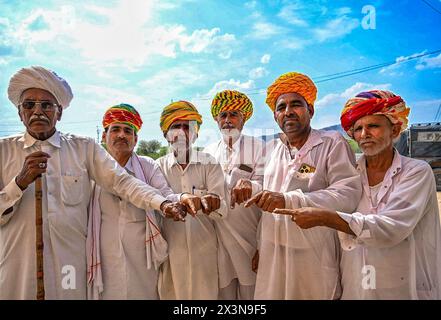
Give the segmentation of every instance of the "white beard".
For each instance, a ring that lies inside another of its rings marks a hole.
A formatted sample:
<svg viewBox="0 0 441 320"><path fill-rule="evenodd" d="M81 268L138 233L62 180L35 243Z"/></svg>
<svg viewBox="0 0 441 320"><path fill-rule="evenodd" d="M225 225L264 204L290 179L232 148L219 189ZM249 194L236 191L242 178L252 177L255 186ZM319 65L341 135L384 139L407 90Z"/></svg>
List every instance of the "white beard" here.
<svg viewBox="0 0 441 320"><path fill-rule="evenodd" d="M234 141L235 141L240 137L241 131L237 129L221 129L221 133L225 141L229 141L229 139L232 139Z"/></svg>

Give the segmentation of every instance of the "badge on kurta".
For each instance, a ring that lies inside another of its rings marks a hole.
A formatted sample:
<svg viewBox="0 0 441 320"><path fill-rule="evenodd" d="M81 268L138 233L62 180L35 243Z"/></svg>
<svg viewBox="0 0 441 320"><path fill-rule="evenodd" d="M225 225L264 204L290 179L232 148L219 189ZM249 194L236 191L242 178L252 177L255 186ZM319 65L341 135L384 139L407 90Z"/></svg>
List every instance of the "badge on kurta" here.
<svg viewBox="0 0 441 320"><path fill-rule="evenodd" d="M303 163L299 169L298 172L303 173L314 173L316 170L316 168L304 163Z"/></svg>

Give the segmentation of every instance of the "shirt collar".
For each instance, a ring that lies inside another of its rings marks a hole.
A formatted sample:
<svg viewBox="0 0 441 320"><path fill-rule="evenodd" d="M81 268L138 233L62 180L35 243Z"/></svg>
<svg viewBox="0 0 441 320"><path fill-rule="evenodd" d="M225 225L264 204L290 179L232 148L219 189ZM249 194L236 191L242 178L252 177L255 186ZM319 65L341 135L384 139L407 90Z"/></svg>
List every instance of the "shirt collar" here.
<svg viewBox="0 0 441 320"><path fill-rule="evenodd" d="M24 149L26 149L32 147L38 140L33 137L26 131L23 136L19 139L19 141L24 143ZM60 133L59 131L55 131L55 133L45 141L46 141L53 146L57 148L61 148L60 139Z"/></svg>
<svg viewBox="0 0 441 320"><path fill-rule="evenodd" d="M322 143L323 141L320 134L317 130L311 128L311 130L307 140L303 146L299 149L297 153L301 153L303 155L307 153L313 148L318 145ZM285 147L288 151L288 153L290 148L288 142L288 141L285 137L285 139L280 138L281 142L283 143Z"/></svg>
<svg viewBox="0 0 441 320"><path fill-rule="evenodd" d="M191 149L190 152L190 157L189 164L195 164L199 162L199 154L200 154L197 150L193 149ZM174 157L174 153L172 151L168 153L167 157L168 157L167 161L168 165L170 168L176 165L179 165L175 156Z"/></svg>
<svg viewBox="0 0 441 320"><path fill-rule="evenodd" d="M400 171L402 167L402 157L399 153L395 147L394 149L394 156L393 161L390 168L389 168L387 172L392 172L393 176L394 175ZM357 169L360 171L366 171L366 158L364 154L362 154L362 155L357 161ZM388 175L388 173L385 174Z"/></svg>
<svg viewBox="0 0 441 320"><path fill-rule="evenodd" d="M133 162L134 155L132 153L132 155L129 159L124 167L126 170L133 174L134 172L133 165L132 161Z"/></svg>

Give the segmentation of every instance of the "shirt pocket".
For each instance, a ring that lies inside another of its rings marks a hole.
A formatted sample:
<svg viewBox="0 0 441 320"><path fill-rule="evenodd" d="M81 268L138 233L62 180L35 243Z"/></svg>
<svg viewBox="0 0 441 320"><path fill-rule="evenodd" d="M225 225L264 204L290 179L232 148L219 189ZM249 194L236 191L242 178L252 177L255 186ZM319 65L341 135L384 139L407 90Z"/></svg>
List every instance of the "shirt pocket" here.
<svg viewBox="0 0 441 320"><path fill-rule="evenodd" d="M81 172L77 172L73 173L71 172L67 172L61 176L61 194L63 203L69 206L74 206L78 205L82 201L84 197L84 193L86 192L85 184L86 178L86 174Z"/></svg>
<svg viewBox="0 0 441 320"><path fill-rule="evenodd" d="M291 191L296 189L300 189L304 192L309 192L310 190L310 181L314 178L315 172L311 173L305 173L295 172L292 176L289 186L287 190L287 191Z"/></svg>

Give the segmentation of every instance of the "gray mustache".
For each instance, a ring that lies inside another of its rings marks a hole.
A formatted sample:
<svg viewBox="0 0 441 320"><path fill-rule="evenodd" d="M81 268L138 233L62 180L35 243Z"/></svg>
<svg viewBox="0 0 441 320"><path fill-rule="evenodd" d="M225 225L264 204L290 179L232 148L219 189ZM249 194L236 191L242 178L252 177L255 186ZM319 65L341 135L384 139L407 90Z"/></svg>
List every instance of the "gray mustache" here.
<svg viewBox="0 0 441 320"><path fill-rule="evenodd" d="M35 115L30 118L30 123L31 123L35 121L44 121L48 123L50 122L48 118L43 115Z"/></svg>

